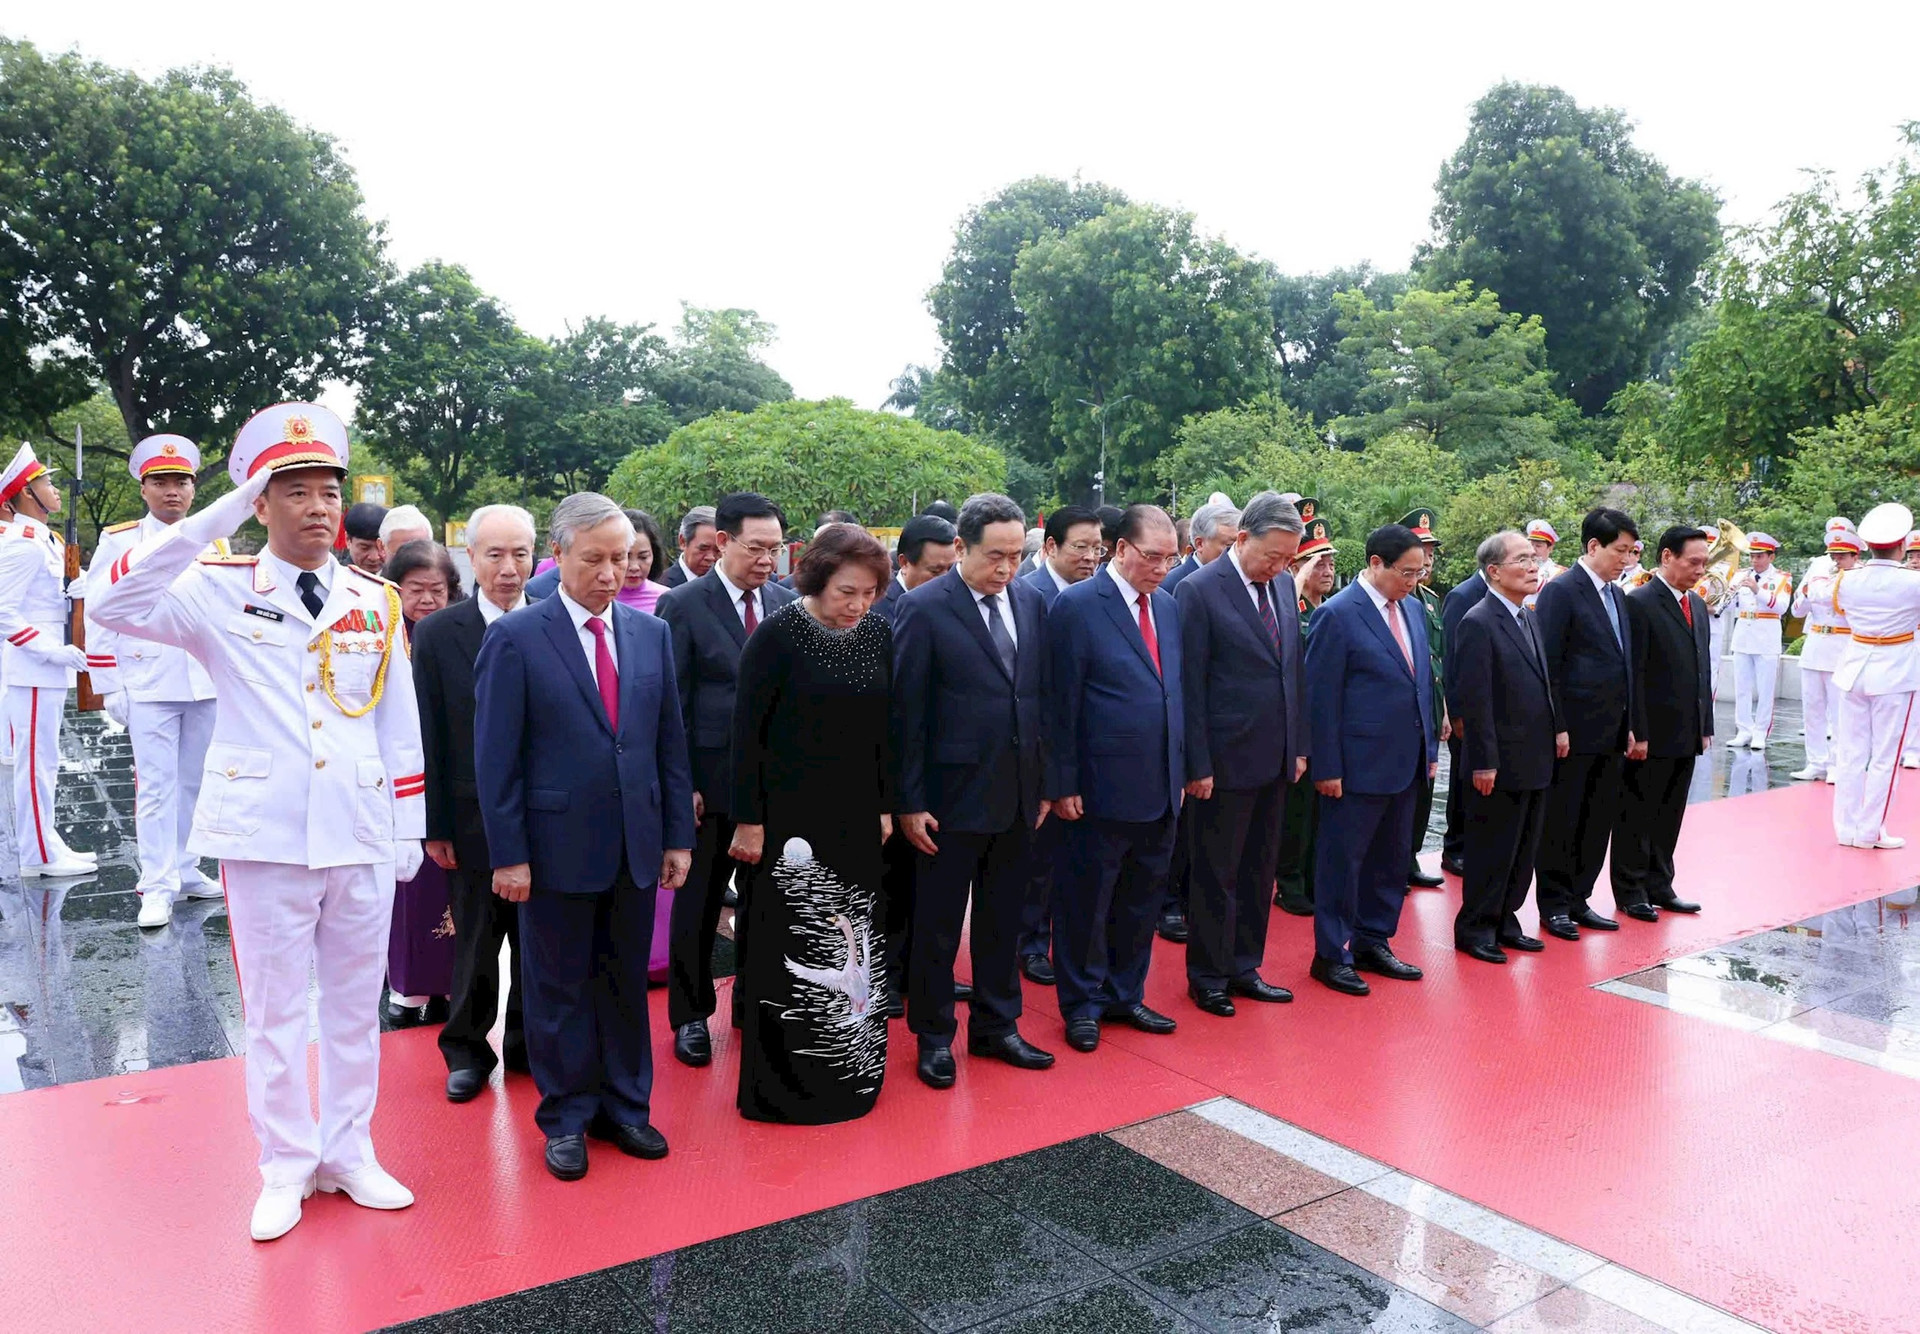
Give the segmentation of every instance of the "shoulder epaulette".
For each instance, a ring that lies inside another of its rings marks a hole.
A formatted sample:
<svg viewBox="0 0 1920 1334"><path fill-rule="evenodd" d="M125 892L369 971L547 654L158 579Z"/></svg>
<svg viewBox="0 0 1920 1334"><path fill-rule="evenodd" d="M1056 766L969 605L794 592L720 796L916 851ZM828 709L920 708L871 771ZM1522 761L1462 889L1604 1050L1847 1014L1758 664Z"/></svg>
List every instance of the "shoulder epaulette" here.
<svg viewBox="0 0 1920 1334"><path fill-rule="evenodd" d="M230 554L210 554L199 557L197 563L206 565L225 566L252 566L257 564L258 557L254 555Z"/></svg>
<svg viewBox="0 0 1920 1334"><path fill-rule="evenodd" d="M102 530L102 534L116 534L137 528L140 521L135 519L108 526Z"/></svg>
<svg viewBox="0 0 1920 1334"><path fill-rule="evenodd" d="M382 576L368 572L357 566L349 565L344 567L351 573L382 586L397 586L391 581Z"/></svg>

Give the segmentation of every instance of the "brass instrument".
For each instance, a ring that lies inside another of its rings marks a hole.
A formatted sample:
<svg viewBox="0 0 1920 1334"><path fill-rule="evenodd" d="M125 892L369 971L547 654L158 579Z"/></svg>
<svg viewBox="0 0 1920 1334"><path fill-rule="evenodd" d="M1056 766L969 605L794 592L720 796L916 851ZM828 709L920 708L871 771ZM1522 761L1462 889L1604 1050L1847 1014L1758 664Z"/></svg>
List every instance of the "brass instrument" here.
<svg viewBox="0 0 1920 1334"><path fill-rule="evenodd" d="M1730 521L1722 520L1718 523L1719 533L1708 551L1706 572L1693 589L1706 603L1711 614L1718 615L1732 594L1734 578L1740 569L1742 558L1750 552L1750 544L1744 532Z"/></svg>

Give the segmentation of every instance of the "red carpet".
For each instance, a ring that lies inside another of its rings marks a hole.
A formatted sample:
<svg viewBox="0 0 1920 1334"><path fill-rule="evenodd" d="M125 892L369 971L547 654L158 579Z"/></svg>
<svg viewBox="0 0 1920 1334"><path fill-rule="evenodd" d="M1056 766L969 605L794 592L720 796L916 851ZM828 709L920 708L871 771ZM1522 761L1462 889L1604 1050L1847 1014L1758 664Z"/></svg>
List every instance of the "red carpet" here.
<svg viewBox="0 0 1920 1334"><path fill-rule="evenodd" d="M317 1196L295 1234L268 1247L248 1242L244 1227L257 1187L237 1059L0 1098L0 1285L18 1329L351 1331L408 1319L876 1193L1228 1094L1765 1325L1818 1332L1912 1328L1920 1293L1900 1246L1920 1231L1920 1182L1911 1169L1920 1084L1589 989L1589 983L1920 881L1920 845L1894 853L1841 852L1830 844L1827 787L1797 787L1691 809L1681 857L1682 884L1708 911L1565 945L1499 969L1458 960L1449 947L1453 893L1414 894L1398 946L1429 973L1419 986L1381 983L1365 1002L1336 996L1306 981L1310 924L1276 914L1267 976L1300 994L1293 1007L1248 1007L1232 1022L1201 1015L1185 1000L1181 951L1159 946L1148 1000L1182 1021L1171 1039L1116 1031L1091 1059L1065 1050L1051 996L1029 988L1031 1036L1062 1055L1049 1076L964 1059L959 1087L937 1095L913 1078L911 1043L898 1026L886 1093L863 1122L811 1130L746 1124L733 1111L733 1062L723 1033L712 1069L687 1071L668 1057L663 1004L655 1003L658 1121L674 1145L665 1163L638 1164L601 1147L585 1182L562 1186L543 1172L529 1080L463 1108L447 1104L431 1032L388 1036L376 1133L384 1162L420 1196L413 1210L386 1216ZM1895 827L1920 834L1920 789L1896 803Z"/></svg>

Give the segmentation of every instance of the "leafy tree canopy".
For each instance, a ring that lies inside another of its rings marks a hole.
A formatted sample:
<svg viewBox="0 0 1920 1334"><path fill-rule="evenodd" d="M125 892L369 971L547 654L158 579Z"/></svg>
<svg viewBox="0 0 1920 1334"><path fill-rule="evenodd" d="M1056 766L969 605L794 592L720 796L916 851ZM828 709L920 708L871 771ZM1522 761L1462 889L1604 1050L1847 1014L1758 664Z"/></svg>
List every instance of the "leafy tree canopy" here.
<svg viewBox="0 0 1920 1334"><path fill-rule="evenodd" d="M718 411L749 412L766 403L792 400L792 387L759 356L777 338L776 328L750 309L708 310L684 304L682 319L675 343L659 360L649 376L648 396L658 400L678 423L687 423Z"/></svg>
<svg viewBox="0 0 1920 1334"><path fill-rule="evenodd" d="M1154 464L1156 479L1176 511L1189 513L1206 496L1221 490L1243 505L1250 495L1270 485L1282 490L1300 490L1297 486L1272 481L1297 475L1313 452L1326 450L1306 416L1270 395L1261 395L1246 404L1189 417L1177 429L1175 446L1159 455Z"/></svg>
<svg viewBox="0 0 1920 1334"><path fill-rule="evenodd" d="M1367 263L1322 274L1292 275L1272 273L1272 300L1274 335L1281 366L1280 394L1290 404L1322 423L1357 412L1358 395L1368 382L1366 365L1345 350L1338 293L1359 292L1377 307L1389 307L1411 284L1410 274L1377 272Z"/></svg>

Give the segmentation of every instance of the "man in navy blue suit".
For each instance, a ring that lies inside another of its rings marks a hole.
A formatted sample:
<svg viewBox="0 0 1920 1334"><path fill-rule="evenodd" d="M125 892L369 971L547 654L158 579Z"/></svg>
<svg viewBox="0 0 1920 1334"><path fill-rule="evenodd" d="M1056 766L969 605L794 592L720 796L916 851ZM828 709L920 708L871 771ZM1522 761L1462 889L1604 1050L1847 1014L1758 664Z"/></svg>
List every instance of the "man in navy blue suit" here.
<svg viewBox="0 0 1920 1334"><path fill-rule="evenodd" d="M652 1062L647 1014L648 965L658 885L676 889L686 878L694 839L693 789L667 625L616 602L633 536L632 524L612 500L583 492L561 501L550 518L550 536L562 576L557 594L499 619L484 637L475 668L475 766L496 894L519 905L527 1053L541 1099L535 1119L547 1137L545 1165L559 1180L578 1180L587 1171L586 1135L609 1140L631 1156L659 1159L668 1151L665 1137L651 1123Z"/></svg>
<svg viewBox="0 0 1920 1334"><path fill-rule="evenodd" d="M1047 635L1052 659L1048 696L1049 774L1047 789L1055 817L1069 821L1054 911L1058 998L1070 1045L1083 1053L1096 1049L1102 1019L1158 1034L1173 1033L1176 1022L1143 1004L1156 913L1163 892L1186 775L1181 624L1174 598L1159 589L1178 556L1175 528L1163 509L1135 504L1115 522L1111 558L1103 573L1060 593L1049 610Z"/></svg>
<svg viewBox="0 0 1920 1334"><path fill-rule="evenodd" d="M996 1058L1022 1069L1048 1069L1054 1057L1030 1045L1017 1031L1023 997L1016 960L1033 832L1050 810L1043 796L1042 710L1047 674L1044 607L1038 594L1015 580L1024 540L1024 513L1005 495L980 493L961 505L958 527L962 555L956 568L901 598L895 622L894 706L900 831L917 853L909 964L909 1026L919 1041L918 1077L934 1088L950 1088L956 1077L953 967L970 897L973 988L968 1019L968 1054Z"/></svg>
<svg viewBox="0 0 1920 1334"><path fill-rule="evenodd" d="M1290 1002L1291 992L1264 982L1257 971L1264 957L1285 790L1305 769L1307 746L1296 591L1287 570L1305 527L1295 507L1270 490L1253 497L1241 518L1234 545L1181 584L1176 597L1182 625L1187 749L1186 824L1191 835L1191 881L1187 959L1189 994L1200 1009L1225 1018L1235 1014L1234 997L1263 1002Z"/></svg>
<svg viewBox="0 0 1920 1334"><path fill-rule="evenodd" d="M1432 665L1424 614L1405 605L1424 573L1425 555L1417 535L1402 525L1388 525L1371 532L1366 543L1367 567L1354 582L1324 603L1311 620L1304 663L1311 722L1311 772L1320 798L1315 888L1315 952L1310 975L1338 992L1365 996L1370 989L1356 969L1403 980L1418 980L1421 970L1396 958L1389 947L1407 890L1406 863L1418 787L1437 772L1437 724L1432 711Z"/></svg>

